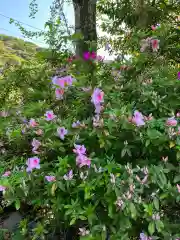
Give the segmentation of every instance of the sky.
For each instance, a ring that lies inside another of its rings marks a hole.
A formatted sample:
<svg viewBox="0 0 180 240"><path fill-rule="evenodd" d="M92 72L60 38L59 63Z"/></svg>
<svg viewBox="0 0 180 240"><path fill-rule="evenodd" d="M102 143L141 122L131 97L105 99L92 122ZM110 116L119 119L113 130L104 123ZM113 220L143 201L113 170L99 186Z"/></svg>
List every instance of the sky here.
<svg viewBox="0 0 180 240"><path fill-rule="evenodd" d="M49 16L49 8L53 0L37 0L38 6L38 11L36 15L35 19L33 19L29 18L29 12L30 14L29 6L30 0L0 0L0 33L13 36L22 38L24 39L21 33L15 25L9 23L10 18L20 21L31 26L33 26L32 27L26 26L28 25L22 25L28 30L33 31L37 31L37 29L32 28L34 27L43 30L45 22L48 20ZM66 17L69 25L74 25L74 12L73 7L72 5L68 5L66 4L64 11ZM114 57L107 55L109 54L103 50L105 49L100 49L98 53L99 54L105 56L105 59L111 59ZM33 42L40 46L45 46L44 40L40 39L34 39ZM28 40L30 39L25 39Z"/></svg>

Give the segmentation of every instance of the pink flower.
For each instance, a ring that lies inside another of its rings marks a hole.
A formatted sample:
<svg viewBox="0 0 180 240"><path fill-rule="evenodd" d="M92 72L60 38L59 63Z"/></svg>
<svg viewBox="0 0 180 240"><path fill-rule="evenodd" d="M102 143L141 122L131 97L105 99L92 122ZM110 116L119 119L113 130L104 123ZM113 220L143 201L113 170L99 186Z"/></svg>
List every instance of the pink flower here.
<svg viewBox="0 0 180 240"><path fill-rule="evenodd" d="M6 187L1 185L0 186L0 192L4 192L6 189Z"/></svg>
<svg viewBox="0 0 180 240"><path fill-rule="evenodd" d="M65 78L64 76L65 85L70 86L74 83L72 82L76 79L74 79L70 76L66 76Z"/></svg>
<svg viewBox="0 0 180 240"><path fill-rule="evenodd" d="M136 112L135 110L134 115L132 118L132 122L138 126L142 126L145 125L144 118L144 117L141 112L137 111Z"/></svg>
<svg viewBox="0 0 180 240"><path fill-rule="evenodd" d="M156 30L156 26L152 25L151 28L153 31Z"/></svg>
<svg viewBox="0 0 180 240"><path fill-rule="evenodd" d="M180 194L180 185L179 184L175 185L177 186L177 189Z"/></svg>
<svg viewBox="0 0 180 240"><path fill-rule="evenodd" d="M45 114L46 120L49 121L54 120L52 119L56 118L56 115L52 112L54 111L47 111Z"/></svg>
<svg viewBox="0 0 180 240"><path fill-rule="evenodd" d="M45 178L48 182L52 182L56 181L56 178L53 176L45 176Z"/></svg>
<svg viewBox="0 0 180 240"><path fill-rule="evenodd" d="M84 145L76 145L75 143L74 147L75 145L75 149L73 149L73 152L79 155L85 155L86 153L86 149Z"/></svg>
<svg viewBox="0 0 180 240"><path fill-rule="evenodd" d="M62 141L63 139L64 141L65 134L66 136L68 132L67 129L66 129L63 127L59 127L57 130L58 135Z"/></svg>
<svg viewBox="0 0 180 240"><path fill-rule="evenodd" d="M73 176L73 171L71 169L68 173L63 176L64 180L68 181L66 180L72 180Z"/></svg>
<svg viewBox="0 0 180 240"><path fill-rule="evenodd" d="M179 117L180 117L180 112L177 112L176 116Z"/></svg>
<svg viewBox="0 0 180 240"><path fill-rule="evenodd" d="M84 166L86 166L90 167L91 163L91 161L87 156L83 155L77 155L76 159L76 163L80 168Z"/></svg>
<svg viewBox="0 0 180 240"><path fill-rule="evenodd" d="M54 85L58 85L59 87L64 88L65 86L65 81L63 77L61 78L56 76L54 77L53 77L52 81Z"/></svg>
<svg viewBox="0 0 180 240"><path fill-rule="evenodd" d="M11 175L11 171L7 171L1 176L3 177L7 177Z"/></svg>
<svg viewBox="0 0 180 240"><path fill-rule="evenodd" d="M30 119L29 124L30 127L34 127L38 126L38 123L34 120L36 119Z"/></svg>
<svg viewBox="0 0 180 240"><path fill-rule="evenodd" d="M32 151L37 154L39 152L35 151L40 147L41 144L42 143L34 138L33 139L33 140L31 144L33 148Z"/></svg>
<svg viewBox="0 0 180 240"><path fill-rule="evenodd" d="M89 52L85 52L83 53L83 57L85 60L89 60L91 57L91 53Z"/></svg>
<svg viewBox="0 0 180 240"><path fill-rule="evenodd" d="M153 52L157 52L159 48L159 42L161 42L157 39L152 39L151 42L151 44Z"/></svg>
<svg viewBox="0 0 180 240"><path fill-rule="evenodd" d="M177 77L178 80L180 80L180 72L178 72Z"/></svg>
<svg viewBox="0 0 180 240"><path fill-rule="evenodd" d="M91 102L95 104L93 105L96 105L104 102L104 93L101 89L97 88L95 89L94 90L94 91L91 97Z"/></svg>
<svg viewBox="0 0 180 240"><path fill-rule="evenodd" d="M31 157L33 158L28 158L27 163L26 161L27 166L28 166L26 170L27 172L31 172L33 169L40 169L40 159L37 157Z"/></svg>
<svg viewBox="0 0 180 240"><path fill-rule="evenodd" d="M175 127L177 125L177 121L173 116L172 118L168 118L166 122L167 127L168 126L172 126Z"/></svg>
<svg viewBox="0 0 180 240"><path fill-rule="evenodd" d="M55 91L56 97L56 99L61 100L63 99L64 91L65 90L61 89L57 88Z"/></svg>

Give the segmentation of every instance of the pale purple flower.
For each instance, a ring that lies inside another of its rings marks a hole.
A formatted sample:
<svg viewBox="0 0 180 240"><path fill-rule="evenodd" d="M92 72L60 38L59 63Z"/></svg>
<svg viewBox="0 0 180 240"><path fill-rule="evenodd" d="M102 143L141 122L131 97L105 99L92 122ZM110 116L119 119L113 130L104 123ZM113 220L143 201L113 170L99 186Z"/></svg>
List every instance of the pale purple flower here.
<svg viewBox="0 0 180 240"><path fill-rule="evenodd" d="M111 47L109 43L106 43L105 46L105 52L107 50L108 52L111 48Z"/></svg>
<svg viewBox="0 0 180 240"><path fill-rule="evenodd" d="M100 114L100 113L103 108L100 104L96 104L95 107L95 112L96 114Z"/></svg>
<svg viewBox="0 0 180 240"><path fill-rule="evenodd" d="M68 173L63 176L64 180L68 181L66 180L72 180L73 178L73 171L71 169Z"/></svg>
<svg viewBox="0 0 180 240"><path fill-rule="evenodd" d="M4 192L6 189L6 187L1 185L0 186L0 192Z"/></svg>
<svg viewBox="0 0 180 240"><path fill-rule="evenodd" d="M59 87L63 89L64 88L67 86L70 86L74 83L72 82L76 79L72 78L69 74L68 76L61 77L57 77L57 76L52 78L52 82L54 85L58 85Z"/></svg>
<svg viewBox="0 0 180 240"><path fill-rule="evenodd" d="M3 177L7 177L11 175L11 171L7 171L1 176Z"/></svg>
<svg viewBox="0 0 180 240"><path fill-rule="evenodd" d="M73 122L72 126L73 128L77 128L81 126L81 124L79 120L75 122Z"/></svg>
<svg viewBox="0 0 180 240"><path fill-rule="evenodd" d="M84 145L78 145L74 144L75 149L73 149L73 152L79 155L85 155L86 153L86 149Z"/></svg>
<svg viewBox="0 0 180 240"><path fill-rule="evenodd" d="M150 240L148 236L147 237L144 233L140 233L140 240Z"/></svg>
<svg viewBox="0 0 180 240"><path fill-rule="evenodd" d="M65 134L66 136L68 132L67 129L66 129L63 127L59 127L57 130L58 135L62 141L63 139L64 141Z"/></svg>
<svg viewBox="0 0 180 240"><path fill-rule="evenodd" d="M86 166L90 167L91 163L91 161L87 156L83 155L78 155L76 158L76 163L80 168L84 166Z"/></svg>
<svg viewBox="0 0 180 240"><path fill-rule="evenodd" d="M34 138L33 139L33 140L31 144L33 148L32 151L37 154L38 153L37 150L40 146L41 144L42 143Z"/></svg>
<svg viewBox="0 0 180 240"><path fill-rule="evenodd" d="M95 105L99 104L104 102L104 93L101 89L97 88L95 88L91 97L91 102Z"/></svg>
<svg viewBox="0 0 180 240"><path fill-rule="evenodd" d="M63 77L58 77L56 76L52 78L52 82L54 85L58 85L60 88L64 88L65 86L65 81Z"/></svg>
<svg viewBox="0 0 180 240"><path fill-rule="evenodd" d="M173 116L172 118L168 118L166 122L167 127L168 126L175 127L176 126L178 122L177 121Z"/></svg>
<svg viewBox="0 0 180 240"><path fill-rule="evenodd" d="M27 167L26 171L29 172L30 172L34 169L40 169L40 159L39 158L35 156L35 157L28 158L27 163L26 161Z"/></svg>
<svg viewBox="0 0 180 240"><path fill-rule="evenodd" d="M55 176L45 176L45 178L48 182L52 182L56 181L56 180Z"/></svg>
<svg viewBox="0 0 180 240"><path fill-rule="evenodd" d="M145 125L144 118L144 117L141 112L137 111L135 111L133 117L132 118L132 122L138 126L142 126Z"/></svg>
<svg viewBox="0 0 180 240"><path fill-rule="evenodd" d="M70 76L66 76L65 78L64 76L65 84L65 85L70 86L74 83L73 82L75 79Z"/></svg>
<svg viewBox="0 0 180 240"><path fill-rule="evenodd" d="M56 116L51 109L50 111L46 111L45 116L47 121L50 121L56 118Z"/></svg>
<svg viewBox="0 0 180 240"><path fill-rule="evenodd" d="M34 127L38 126L38 123L34 120L36 119L30 119L29 124L30 127Z"/></svg>

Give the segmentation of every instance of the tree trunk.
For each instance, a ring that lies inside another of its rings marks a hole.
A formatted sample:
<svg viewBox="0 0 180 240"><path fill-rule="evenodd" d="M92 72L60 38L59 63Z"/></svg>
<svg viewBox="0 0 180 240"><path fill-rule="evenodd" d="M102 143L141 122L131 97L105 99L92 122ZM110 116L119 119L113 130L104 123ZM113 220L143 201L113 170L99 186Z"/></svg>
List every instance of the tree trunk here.
<svg viewBox="0 0 180 240"><path fill-rule="evenodd" d="M82 40L77 40L76 43L76 55L82 56L83 52L91 50L96 52L97 48L97 41L96 22L96 1L98 0L73 0L73 3L75 15L75 33L81 33L81 34L83 38Z"/></svg>

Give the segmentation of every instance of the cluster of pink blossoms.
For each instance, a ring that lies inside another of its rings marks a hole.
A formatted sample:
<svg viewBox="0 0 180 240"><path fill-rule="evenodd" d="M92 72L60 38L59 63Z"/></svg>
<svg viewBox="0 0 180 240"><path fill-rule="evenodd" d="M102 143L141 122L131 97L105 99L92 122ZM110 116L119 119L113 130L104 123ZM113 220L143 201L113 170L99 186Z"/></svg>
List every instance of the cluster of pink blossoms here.
<svg viewBox="0 0 180 240"><path fill-rule="evenodd" d="M64 91L65 88L72 85L74 80L71 76L67 76L61 77L56 76L52 78L52 82L56 87L55 91L56 97L56 99L60 100L63 99Z"/></svg>
<svg viewBox="0 0 180 240"><path fill-rule="evenodd" d="M80 168L84 166L86 166L90 167L91 163L91 161L86 155L86 149L84 145L75 145L77 144L73 145L76 147L73 150L74 153L76 153L76 163Z"/></svg>
<svg viewBox="0 0 180 240"><path fill-rule="evenodd" d="M103 57L101 56L99 56L95 53L97 52L84 52L83 56L84 60L95 60L102 61L103 59Z"/></svg>
<svg viewBox="0 0 180 240"><path fill-rule="evenodd" d="M97 88L95 88L91 97L91 102L94 104L95 108L95 112L98 116L99 115L102 109L103 108L101 104L104 102L104 93L101 89Z"/></svg>
<svg viewBox="0 0 180 240"><path fill-rule="evenodd" d="M141 47L140 51L143 52L148 48L152 48L153 52L157 52L159 48L159 44L160 40L151 38L148 37L148 38L142 40L141 43Z"/></svg>

